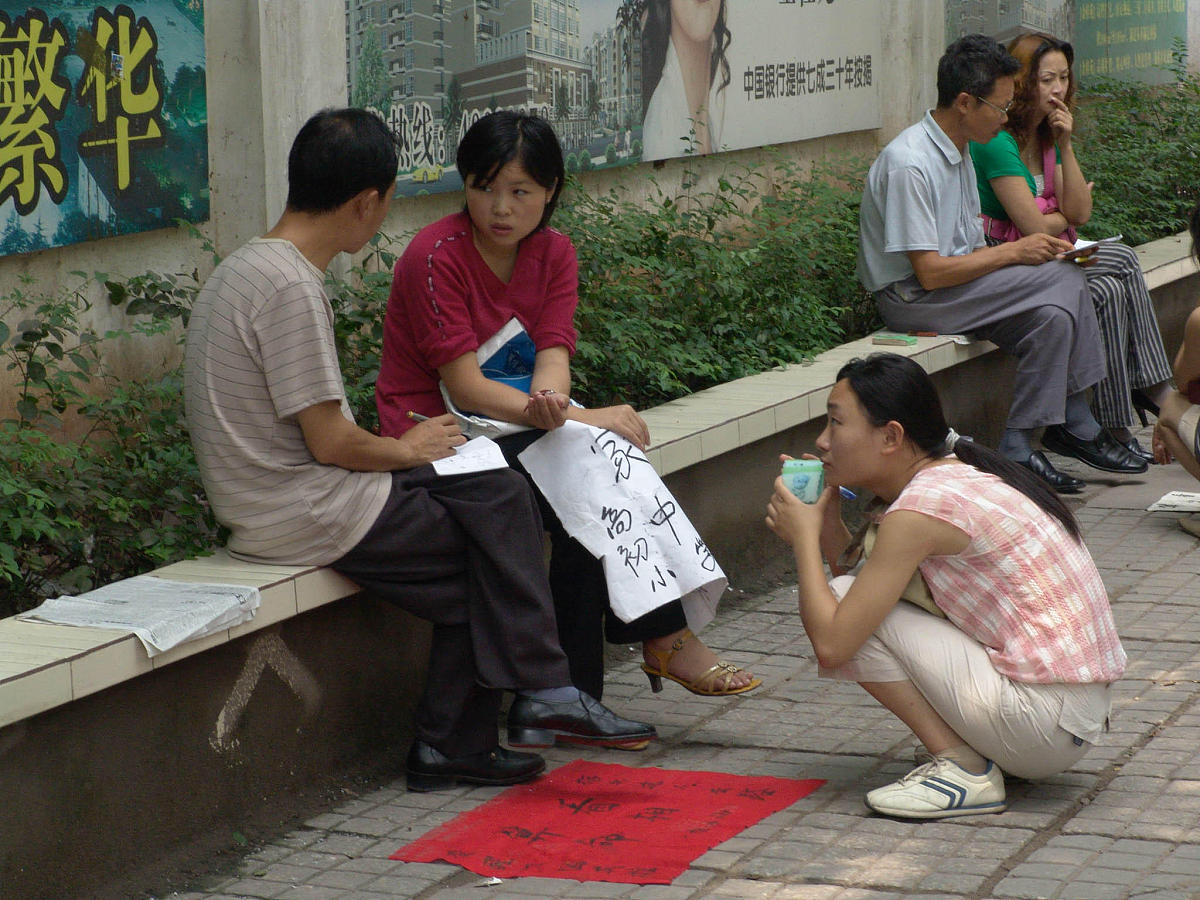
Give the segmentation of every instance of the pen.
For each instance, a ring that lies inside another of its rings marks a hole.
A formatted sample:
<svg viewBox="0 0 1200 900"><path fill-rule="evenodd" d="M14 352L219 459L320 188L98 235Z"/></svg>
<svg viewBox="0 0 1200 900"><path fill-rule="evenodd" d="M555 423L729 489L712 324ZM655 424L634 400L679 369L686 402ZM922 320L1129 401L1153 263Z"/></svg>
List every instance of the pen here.
<svg viewBox="0 0 1200 900"><path fill-rule="evenodd" d="M406 414L407 418L416 422L423 422L428 421L429 417L410 410Z"/></svg>

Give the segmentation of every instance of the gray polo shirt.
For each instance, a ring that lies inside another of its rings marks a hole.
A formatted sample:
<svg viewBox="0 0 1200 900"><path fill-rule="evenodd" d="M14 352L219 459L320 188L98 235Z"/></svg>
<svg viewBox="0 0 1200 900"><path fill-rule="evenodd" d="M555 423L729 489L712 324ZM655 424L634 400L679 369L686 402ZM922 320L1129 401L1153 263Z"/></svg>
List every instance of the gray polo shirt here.
<svg viewBox="0 0 1200 900"><path fill-rule="evenodd" d="M959 151L928 112L921 121L904 130L886 146L869 170L860 210L860 233L856 275L866 288L874 292L914 274L906 251L935 250L942 256L965 255L985 245L976 178L970 156Z"/></svg>

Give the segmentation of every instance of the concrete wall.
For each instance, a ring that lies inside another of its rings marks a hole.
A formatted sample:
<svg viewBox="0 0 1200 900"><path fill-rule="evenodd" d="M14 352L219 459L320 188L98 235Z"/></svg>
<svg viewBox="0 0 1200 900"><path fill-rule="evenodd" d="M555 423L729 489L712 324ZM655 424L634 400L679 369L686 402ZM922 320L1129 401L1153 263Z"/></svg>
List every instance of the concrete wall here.
<svg viewBox="0 0 1200 900"><path fill-rule="evenodd" d="M205 5L208 93L211 218L201 229L223 255L270 227L283 208L286 192L286 154L292 138L305 119L319 108L346 103L343 0L208 0ZM942 0L880 0L878 26L883 32L883 53L875 68L884 110L883 129L784 145L780 150L785 159L805 163L828 154L873 156L880 145L920 115L934 100L932 70L942 47ZM196 241L177 228L165 229L0 259L0 293L26 276L48 294L78 282L70 271L104 272L125 278L149 270L207 275L212 262ZM678 187L685 167L698 169L709 181L728 166L765 160L762 150L749 150L685 162L678 160L586 174L582 181L588 189L605 190L616 182L628 184L634 197L651 197L650 176L669 191ZM460 206L458 195L434 195L395 203L382 231L400 238ZM175 362L178 350L170 340L119 348L119 371L126 375ZM99 330L125 325L124 315L95 292L92 325ZM13 402L10 374L0 370L0 417L8 414Z"/></svg>
<svg viewBox="0 0 1200 900"><path fill-rule="evenodd" d="M158 871L172 854L186 849L207 861L234 847L237 833L253 837L260 827L272 831L305 805L295 795L335 784L348 771L401 772L415 705L426 667L429 626L387 603L351 597L0 730L0 898L20 900L145 896L146 878L138 870ZM240 709L230 740L220 741L219 730L234 709ZM183 862L166 868L187 872Z"/></svg>

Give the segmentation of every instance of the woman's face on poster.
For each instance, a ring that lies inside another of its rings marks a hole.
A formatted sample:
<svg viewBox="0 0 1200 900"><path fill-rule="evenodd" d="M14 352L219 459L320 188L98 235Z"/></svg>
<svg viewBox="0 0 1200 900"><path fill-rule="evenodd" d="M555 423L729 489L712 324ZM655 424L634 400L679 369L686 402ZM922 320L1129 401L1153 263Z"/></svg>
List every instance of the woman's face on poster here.
<svg viewBox="0 0 1200 900"><path fill-rule="evenodd" d="M682 33L689 41L698 43L710 40L723 4L725 0L670 0L672 33Z"/></svg>

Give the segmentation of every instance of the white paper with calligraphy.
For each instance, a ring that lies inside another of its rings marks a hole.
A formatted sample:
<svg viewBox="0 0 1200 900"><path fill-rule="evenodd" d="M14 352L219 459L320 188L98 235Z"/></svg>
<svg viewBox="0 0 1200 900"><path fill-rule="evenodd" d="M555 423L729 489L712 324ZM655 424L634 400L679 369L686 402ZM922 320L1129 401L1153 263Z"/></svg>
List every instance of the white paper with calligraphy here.
<svg viewBox="0 0 1200 900"><path fill-rule="evenodd" d="M710 621L728 581L720 567L644 454L618 434L571 421L542 437L520 454L519 458L557 514L567 532L603 562L613 611L624 621L629 621L680 597L691 629L698 630Z"/></svg>

